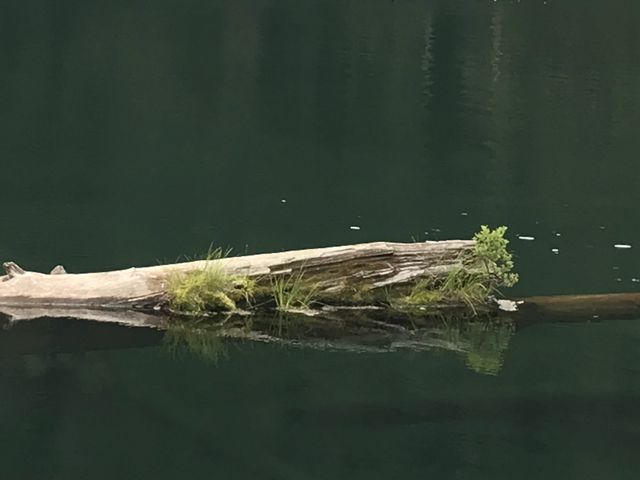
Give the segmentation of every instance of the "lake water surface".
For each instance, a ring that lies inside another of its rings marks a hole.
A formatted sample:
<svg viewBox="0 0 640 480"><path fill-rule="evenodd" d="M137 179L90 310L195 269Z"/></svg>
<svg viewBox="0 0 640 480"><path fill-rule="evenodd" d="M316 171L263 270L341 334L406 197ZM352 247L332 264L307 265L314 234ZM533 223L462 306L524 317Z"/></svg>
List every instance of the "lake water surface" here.
<svg viewBox="0 0 640 480"><path fill-rule="evenodd" d="M152 264L206 251L211 243L231 247L240 254L381 240L404 241L471 237L481 224L507 225L521 282L508 295L636 291L640 286L640 187L640 33L640 3L621 0L301 0L65 1L27 0L0 4L0 156L2 166L0 258L43 272L62 262L71 273ZM479 368L468 352L395 350L324 350L285 345L230 343L216 362L188 352L172 352L157 332L49 321L0 331L0 475L9 479L160 478L324 479L383 478L637 478L640 437L640 321L558 324L541 321L503 337L496 368Z"/></svg>

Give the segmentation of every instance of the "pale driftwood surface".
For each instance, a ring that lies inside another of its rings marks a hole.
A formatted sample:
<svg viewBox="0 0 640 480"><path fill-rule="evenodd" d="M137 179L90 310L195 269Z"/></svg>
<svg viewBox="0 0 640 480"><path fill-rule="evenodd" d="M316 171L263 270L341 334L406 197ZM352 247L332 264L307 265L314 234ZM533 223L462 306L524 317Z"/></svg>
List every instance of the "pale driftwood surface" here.
<svg viewBox="0 0 640 480"><path fill-rule="evenodd" d="M448 241L417 243L399 243L381 242L234 257L209 262L219 262L228 273L259 277L304 271L317 285L320 292L338 294L344 290L364 285L370 288L380 288L409 283L421 278L444 275L461 262L462 255L473 248L475 242L468 240L452 240ZM66 273L60 265L49 274L26 271L11 262L5 264L6 275L0 278L0 312L13 318L35 318L29 311L42 313L44 308L58 316L76 316L80 318L102 319L116 321L124 316L116 310L141 310L152 312L165 302L167 282L172 275L204 268L208 261L190 262L96 273ZM139 319L141 324L147 323L148 318Z"/></svg>

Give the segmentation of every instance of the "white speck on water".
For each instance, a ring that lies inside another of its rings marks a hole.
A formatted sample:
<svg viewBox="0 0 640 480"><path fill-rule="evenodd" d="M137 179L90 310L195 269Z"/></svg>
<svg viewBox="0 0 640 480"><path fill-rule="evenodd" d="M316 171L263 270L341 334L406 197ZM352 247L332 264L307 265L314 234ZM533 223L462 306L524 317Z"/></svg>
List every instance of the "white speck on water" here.
<svg viewBox="0 0 640 480"><path fill-rule="evenodd" d="M468 216L468 213L466 212L461 212L461 216Z"/></svg>
<svg viewBox="0 0 640 480"><path fill-rule="evenodd" d="M601 226L603 225L599 226L599 229L604 230L605 230L605 226Z"/></svg>
<svg viewBox="0 0 640 480"><path fill-rule="evenodd" d="M280 199L281 203L285 203L288 201L285 199L281 199L281 201Z"/></svg>
<svg viewBox="0 0 640 480"><path fill-rule="evenodd" d="M353 226L348 227L352 230L359 230L362 228L359 226L351 225Z"/></svg>
<svg viewBox="0 0 640 480"><path fill-rule="evenodd" d="M612 269L615 270L619 270L619 266L613 266Z"/></svg>
<svg viewBox="0 0 640 480"><path fill-rule="evenodd" d="M556 232L555 235L557 237L561 237L561 233L560 232Z"/></svg>
<svg viewBox="0 0 640 480"><path fill-rule="evenodd" d="M622 278L616 278L615 280L618 282L622 282Z"/></svg>
<svg viewBox="0 0 640 480"><path fill-rule="evenodd" d="M559 249L557 248L552 248L551 250L554 254L558 255L556 254L559 254Z"/></svg>
<svg viewBox="0 0 640 480"><path fill-rule="evenodd" d="M636 283L640 282L640 279L636 278L632 278L631 281L635 283Z"/></svg>
<svg viewBox="0 0 640 480"><path fill-rule="evenodd" d="M591 316L593 317L592 318L596 319L599 318L599 315L595 314Z"/></svg>
<svg viewBox="0 0 640 480"><path fill-rule="evenodd" d="M621 249L628 249L632 248L632 246L628 244L614 244L614 248Z"/></svg>
<svg viewBox="0 0 640 480"><path fill-rule="evenodd" d="M432 228L431 231L435 232L439 232L442 231L438 228Z"/></svg>
<svg viewBox="0 0 640 480"><path fill-rule="evenodd" d="M531 236L527 236L519 235L517 238L521 240L530 241L536 240L535 239L535 237Z"/></svg>

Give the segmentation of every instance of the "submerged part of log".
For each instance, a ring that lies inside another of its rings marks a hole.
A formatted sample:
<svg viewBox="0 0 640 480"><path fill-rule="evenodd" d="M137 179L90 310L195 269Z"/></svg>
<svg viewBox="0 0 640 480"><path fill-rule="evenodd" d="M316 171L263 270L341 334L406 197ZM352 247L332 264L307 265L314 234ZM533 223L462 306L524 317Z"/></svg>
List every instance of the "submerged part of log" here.
<svg viewBox="0 0 640 480"><path fill-rule="evenodd" d="M548 322L553 321L588 321L614 319L640 319L640 293L614 293L610 294L570 295L528 297L515 302L516 308L513 317L517 319L519 324Z"/></svg>
<svg viewBox="0 0 640 480"><path fill-rule="evenodd" d="M336 295L356 289L380 289L409 284L423 278L441 277L460 265L463 256L473 250L475 241L454 240L410 244L381 242L226 258L218 260L199 261L98 273L70 274L57 267L49 274L25 271L12 262L5 263L6 276L0 278L0 314L4 309L9 316L10 307L53 308L67 312L90 309L105 310L121 308L151 311L158 310L166 301L168 280L174 275L200 270L213 263L218 263L230 274L258 278L300 272L313 281L319 293Z"/></svg>

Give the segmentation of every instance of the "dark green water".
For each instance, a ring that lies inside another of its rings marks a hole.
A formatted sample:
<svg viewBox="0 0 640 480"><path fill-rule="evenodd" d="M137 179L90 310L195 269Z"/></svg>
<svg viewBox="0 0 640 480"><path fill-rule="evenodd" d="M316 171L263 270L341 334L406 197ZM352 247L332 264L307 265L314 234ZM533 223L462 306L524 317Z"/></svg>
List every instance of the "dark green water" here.
<svg viewBox="0 0 640 480"><path fill-rule="evenodd" d="M483 223L508 225L521 281L512 294L633 291L640 287L639 225L640 137L640 3L620 0L422 1L407 0L63 1L26 0L0 4L0 156L2 167L0 257L36 271L61 263L74 272L150 264L205 251L211 242L248 253L376 240L467 238ZM231 347L228 359L213 365L194 356L172 357L152 339L105 342L112 348L96 351L77 345L59 350L63 324L0 344L0 440L2 478L211 478L452 478L634 478L637 471L640 323L631 321L576 325L538 325L518 331L511 340L498 376L479 375L453 352L400 352L384 354L316 351L261 345Z"/></svg>

